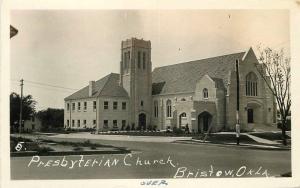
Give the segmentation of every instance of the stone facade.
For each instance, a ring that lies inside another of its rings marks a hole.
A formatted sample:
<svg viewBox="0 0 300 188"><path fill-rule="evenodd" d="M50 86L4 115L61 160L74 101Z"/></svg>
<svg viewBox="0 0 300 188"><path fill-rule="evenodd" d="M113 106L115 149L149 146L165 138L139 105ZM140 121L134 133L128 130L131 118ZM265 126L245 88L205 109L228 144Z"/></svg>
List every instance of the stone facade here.
<svg viewBox="0 0 300 188"><path fill-rule="evenodd" d="M239 99L240 103L239 110L239 121L242 130L251 130L263 126L273 126L276 120L276 106L274 98L257 70L259 66L256 56L251 48L246 52L232 54L156 68L152 72L151 51L151 42L133 38L121 42L120 74L111 74L95 82L90 82L88 86L70 96L65 99L65 126L73 128L83 128L83 124L78 122L85 122L84 126L94 128L100 131L121 129L127 126L144 129L153 126L160 130L176 127L181 128L188 126L190 131L199 132L233 130L237 121L237 91L236 62L239 66ZM83 111L84 103L87 103L87 109ZM74 102L76 110L71 110Z"/></svg>

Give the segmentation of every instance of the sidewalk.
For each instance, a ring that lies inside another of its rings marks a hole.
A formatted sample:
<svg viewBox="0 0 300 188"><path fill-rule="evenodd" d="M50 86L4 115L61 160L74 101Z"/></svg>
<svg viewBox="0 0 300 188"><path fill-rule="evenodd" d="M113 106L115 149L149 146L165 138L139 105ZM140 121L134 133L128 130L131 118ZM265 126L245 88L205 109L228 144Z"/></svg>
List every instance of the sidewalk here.
<svg viewBox="0 0 300 188"><path fill-rule="evenodd" d="M247 137L255 142L243 141L241 141L239 146L235 143L237 142L233 142L232 138L235 138L236 133L232 132L217 132L219 133L214 133L211 135L219 135L223 137L227 135L232 139L230 140L221 140L223 139L212 141L207 140L205 141L197 139L195 139L182 141L176 141L176 143L195 144L208 144L220 146L227 146L234 147L232 146L239 147L243 147L255 149L275 150L291 150L290 146L284 146L280 143L267 139L266 139L256 136L246 133L241 133L241 136Z"/></svg>
<svg viewBox="0 0 300 188"><path fill-rule="evenodd" d="M92 134L84 132L80 133L64 134L60 134L51 136L48 137L51 138L76 138L89 139L94 140L92 139L101 140L113 140L122 141L149 142L172 142L180 140L190 140L193 138L191 137L176 137L156 136L138 136L118 135L108 135L96 134Z"/></svg>

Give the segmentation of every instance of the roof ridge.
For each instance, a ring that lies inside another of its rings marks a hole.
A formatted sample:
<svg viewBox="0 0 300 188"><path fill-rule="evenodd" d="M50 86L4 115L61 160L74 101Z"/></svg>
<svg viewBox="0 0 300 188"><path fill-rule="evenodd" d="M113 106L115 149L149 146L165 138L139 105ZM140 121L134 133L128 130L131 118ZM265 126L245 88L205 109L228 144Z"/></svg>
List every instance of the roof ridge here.
<svg viewBox="0 0 300 188"><path fill-rule="evenodd" d="M191 63L197 63L195 62L202 63L204 62L197 62L199 61L206 60L214 58L218 58L226 56L234 55L244 53L248 52L247 51L244 51L240 52L234 53L222 55L211 57L209 57L201 59L194 60L185 62L178 63L174 64L168 65L157 67L155 67L153 71L156 69L168 67L179 65Z"/></svg>

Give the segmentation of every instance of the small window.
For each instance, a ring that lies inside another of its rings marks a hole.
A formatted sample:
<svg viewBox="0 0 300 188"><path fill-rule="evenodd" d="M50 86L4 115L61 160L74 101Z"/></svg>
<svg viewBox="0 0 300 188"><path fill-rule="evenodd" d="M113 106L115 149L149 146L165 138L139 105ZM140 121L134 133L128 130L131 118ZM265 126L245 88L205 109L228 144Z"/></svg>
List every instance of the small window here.
<svg viewBox="0 0 300 188"><path fill-rule="evenodd" d="M118 128L117 120L113 120L113 128Z"/></svg>
<svg viewBox="0 0 300 188"><path fill-rule="evenodd" d="M70 123L68 119L67 121L67 127L71 126L70 125Z"/></svg>
<svg viewBox="0 0 300 188"><path fill-rule="evenodd" d="M113 109L116 110L117 110L118 106L118 102L114 101L113 104Z"/></svg>
<svg viewBox="0 0 300 188"><path fill-rule="evenodd" d="M103 128L106 129L108 128L108 120L104 120L103 123Z"/></svg>
<svg viewBox="0 0 300 188"><path fill-rule="evenodd" d="M122 127L125 128L126 124L126 120L122 120Z"/></svg>
<svg viewBox="0 0 300 188"><path fill-rule="evenodd" d="M141 106L145 105L144 104L142 100L141 102Z"/></svg>
<svg viewBox="0 0 300 188"><path fill-rule="evenodd" d="M76 126L75 125L75 120L72 120L72 127Z"/></svg>
<svg viewBox="0 0 300 188"><path fill-rule="evenodd" d="M77 127L80 127L80 120L77 120Z"/></svg>
<svg viewBox="0 0 300 188"><path fill-rule="evenodd" d="M143 69L147 68L146 67L146 54L147 53L143 52Z"/></svg>
<svg viewBox="0 0 300 188"><path fill-rule="evenodd" d="M86 112L87 108L87 102L84 102L84 109Z"/></svg>
<svg viewBox="0 0 300 188"><path fill-rule="evenodd" d="M203 90L203 97L204 99L208 99L208 90L209 89L205 88Z"/></svg>
<svg viewBox="0 0 300 188"><path fill-rule="evenodd" d="M86 123L86 120L83 120L83 124L85 127Z"/></svg>
<svg viewBox="0 0 300 188"><path fill-rule="evenodd" d="M70 108L70 104L68 103L67 103L67 110L68 112Z"/></svg>
<svg viewBox="0 0 300 188"><path fill-rule="evenodd" d="M96 125L96 120L93 120L93 125Z"/></svg>
<svg viewBox="0 0 300 188"><path fill-rule="evenodd" d="M78 102L78 111L82 110L81 109L81 104L82 103Z"/></svg>
<svg viewBox="0 0 300 188"><path fill-rule="evenodd" d="M126 102L122 102L122 110L126 110Z"/></svg>
<svg viewBox="0 0 300 188"><path fill-rule="evenodd" d="M72 103L72 111L76 110L75 109L75 103Z"/></svg>
<svg viewBox="0 0 300 188"><path fill-rule="evenodd" d="M93 110L96 110L96 101L93 101Z"/></svg>
<svg viewBox="0 0 300 188"><path fill-rule="evenodd" d="M109 108L109 104L108 101L104 101L104 109L108 109Z"/></svg>
<svg viewBox="0 0 300 188"><path fill-rule="evenodd" d="M140 70L141 66L141 52L139 50L138 55L138 67Z"/></svg>

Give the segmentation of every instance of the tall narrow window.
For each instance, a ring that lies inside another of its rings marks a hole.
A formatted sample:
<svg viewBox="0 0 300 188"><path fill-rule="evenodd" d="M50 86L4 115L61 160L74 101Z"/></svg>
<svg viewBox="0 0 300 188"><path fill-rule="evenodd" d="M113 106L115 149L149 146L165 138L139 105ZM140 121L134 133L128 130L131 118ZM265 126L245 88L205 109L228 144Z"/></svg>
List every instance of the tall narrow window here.
<svg viewBox="0 0 300 188"><path fill-rule="evenodd" d="M82 103L78 102L78 111L82 110L81 109L81 104Z"/></svg>
<svg viewBox="0 0 300 188"><path fill-rule="evenodd" d="M167 114L166 113L167 117L172 117L172 105L171 100L167 100L166 107L167 112L166 110Z"/></svg>
<svg viewBox="0 0 300 188"><path fill-rule="evenodd" d="M104 120L103 124L103 128L106 129L108 128L108 120Z"/></svg>
<svg viewBox="0 0 300 188"><path fill-rule="evenodd" d="M208 90L209 89L205 88L203 90L203 97L204 99L208 99Z"/></svg>
<svg viewBox="0 0 300 188"><path fill-rule="evenodd" d="M114 101L113 104L113 110L117 110L118 106L118 102L116 101Z"/></svg>
<svg viewBox="0 0 300 188"><path fill-rule="evenodd" d="M118 128L117 120L113 120L113 128L116 129Z"/></svg>
<svg viewBox="0 0 300 188"><path fill-rule="evenodd" d="M80 127L80 120L77 120L77 127Z"/></svg>
<svg viewBox="0 0 300 188"><path fill-rule="evenodd" d="M84 109L86 112L87 108L87 102L84 102Z"/></svg>
<svg viewBox="0 0 300 188"><path fill-rule="evenodd" d="M126 110L126 102L122 102L122 110Z"/></svg>
<svg viewBox="0 0 300 188"><path fill-rule="evenodd" d="M158 101L154 101L154 117L158 117Z"/></svg>
<svg viewBox="0 0 300 188"><path fill-rule="evenodd" d="M72 120L72 127L76 126L75 125L75 120Z"/></svg>
<svg viewBox="0 0 300 188"><path fill-rule="evenodd" d="M138 68L141 68L141 52L139 50L138 55Z"/></svg>
<svg viewBox="0 0 300 188"><path fill-rule="evenodd" d="M68 112L70 108L70 104L68 103L67 103L67 110Z"/></svg>
<svg viewBox="0 0 300 188"><path fill-rule="evenodd" d="M249 96L258 96L257 85L257 77L253 72L249 72L251 73L247 74L246 79L246 88L245 86L246 91L246 95Z"/></svg>
<svg viewBox="0 0 300 188"><path fill-rule="evenodd" d="M67 121L67 126L68 128L70 123L68 119Z"/></svg>
<svg viewBox="0 0 300 188"><path fill-rule="evenodd" d="M109 107L108 101L104 101L104 109L108 109Z"/></svg>
<svg viewBox="0 0 300 188"><path fill-rule="evenodd" d="M93 101L93 109L95 112L96 108L96 101Z"/></svg>
<svg viewBox="0 0 300 188"><path fill-rule="evenodd" d="M147 68L146 67L146 54L147 53L143 52L143 69Z"/></svg>
<svg viewBox="0 0 300 188"><path fill-rule="evenodd" d="M76 110L75 109L75 103L72 103L72 111Z"/></svg>

